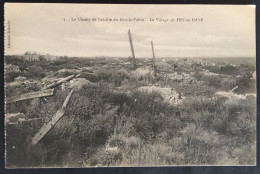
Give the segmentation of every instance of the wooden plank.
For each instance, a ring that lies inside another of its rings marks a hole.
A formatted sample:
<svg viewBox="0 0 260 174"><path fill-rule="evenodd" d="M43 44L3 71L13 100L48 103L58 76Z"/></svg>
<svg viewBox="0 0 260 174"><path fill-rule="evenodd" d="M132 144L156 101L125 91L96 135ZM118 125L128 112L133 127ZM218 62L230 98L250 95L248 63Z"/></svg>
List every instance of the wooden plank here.
<svg viewBox="0 0 260 174"><path fill-rule="evenodd" d="M19 120L19 122L28 122L32 121L46 119L42 117L40 118L34 118L23 120Z"/></svg>
<svg viewBox="0 0 260 174"><path fill-rule="evenodd" d="M155 53L154 52L153 41L151 41L152 52L153 56L153 67L155 68L156 67L155 64Z"/></svg>
<svg viewBox="0 0 260 174"><path fill-rule="evenodd" d="M131 33L129 28L128 32L129 40L131 49L133 62L134 66L135 69L136 67L136 61L135 56L134 49L132 41L132 38Z"/></svg>
<svg viewBox="0 0 260 174"><path fill-rule="evenodd" d="M62 106L51 119L47 124L43 125L43 126L35 135L32 139L32 144L35 145L48 133L61 118L64 115L66 107L68 104L73 92L73 89L66 98Z"/></svg>
<svg viewBox="0 0 260 174"><path fill-rule="evenodd" d="M76 77L76 75L73 75L69 76L58 81L46 86L46 87L43 88L45 89L49 89L54 88L60 85L65 82L69 81Z"/></svg>
<svg viewBox="0 0 260 174"><path fill-rule="evenodd" d="M28 93L24 94L23 94L20 96L18 96L7 99L7 103L11 103L19 101L26 100L30 99L43 97L52 96L54 92L54 89L48 89L44 90L33 92Z"/></svg>

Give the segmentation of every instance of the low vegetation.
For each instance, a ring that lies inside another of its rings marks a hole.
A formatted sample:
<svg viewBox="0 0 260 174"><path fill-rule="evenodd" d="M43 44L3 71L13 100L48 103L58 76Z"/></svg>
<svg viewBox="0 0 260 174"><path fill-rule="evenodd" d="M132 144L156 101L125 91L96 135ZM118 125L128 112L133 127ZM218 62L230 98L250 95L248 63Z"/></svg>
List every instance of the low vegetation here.
<svg viewBox="0 0 260 174"><path fill-rule="evenodd" d="M251 165L255 164L256 152L256 100L255 96L249 96L232 101L229 97L215 95L216 91L229 91L237 85L236 94L244 95L248 93L255 93L255 81L250 73L253 68L249 66L230 68L231 65L221 67L204 67L196 72L182 63L178 63L178 74L183 68L188 75L187 79L174 80L169 78L170 70L166 74L148 69L152 73L136 76L133 69L122 66L116 68L110 67L102 67L104 60L92 59L75 59L63 57L59 60L51 61L37 61L23 63L20 58L6 57L5 64L20 67L14 76L9 70L5 76L7 84L17 82L16 77L23 76L27 80L41 81L42 78L50 76L57 78L65 77L71 75L71 71L57 72L65 68L69 70L90 66L95 73L81 72L81 77L90 81L91 83L74 92L65 114L62 118L44 138L35 146L31 146L31 139L43 124L47 122L60 107L71 89L62 90L59 86L55 91L55 96L12 103L6 105L6 113L24 113L27 118L42 118L44 119L23 123L18 126L12 125L6 125L6 133L7 167L57 167L122 166L182 165ZM164 88L169 88L179 94L178 98L182 103L174 104L164 100L163 96L156 92L145 93L137 89L141 87L154 85ZM39 90L43 86L40 82L33 88L27 88L23 90L15 86L6 86L6 97L14 96L13 91L18 90L17 94Z"/></svg>

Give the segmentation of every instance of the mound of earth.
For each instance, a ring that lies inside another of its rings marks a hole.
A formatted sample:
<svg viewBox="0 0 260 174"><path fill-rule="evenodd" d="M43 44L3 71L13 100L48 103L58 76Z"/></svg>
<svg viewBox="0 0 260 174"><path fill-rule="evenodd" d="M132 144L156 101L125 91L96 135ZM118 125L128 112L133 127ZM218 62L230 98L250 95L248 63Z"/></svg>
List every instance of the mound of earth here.
<svg viewBox="0 0 260 174"><path fill-rule="evenodd" d="M180 94L170 88L163 88L155 86L144 86L137 89L140 90L138 91L144 92L149 94L153 92L155 92L161 95L164 101L174 105L179 104L181 101L182 100Z"/></svg>

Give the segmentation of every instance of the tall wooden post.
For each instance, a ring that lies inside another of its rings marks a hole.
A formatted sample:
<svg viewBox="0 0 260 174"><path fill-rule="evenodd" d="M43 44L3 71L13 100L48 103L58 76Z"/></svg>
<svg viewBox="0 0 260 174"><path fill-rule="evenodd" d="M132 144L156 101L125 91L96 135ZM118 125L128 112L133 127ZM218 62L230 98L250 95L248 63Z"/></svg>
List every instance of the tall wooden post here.
<svg viewBox="0 0 260 174"><path fill-rule="evenodd" d="M155 56L154 52L153 41L151 41L152 52L153 56L153 67L155 68L156 67L155 64Z"/></svg>
<svg viewBox="0 0 260 174"><path fill-rule="evenodd" d="M128 31L129 40L131 49L133 62L134 66L135 69L136 67L136 63L134 49L133 45L132 40L130 29Z"/></svg>

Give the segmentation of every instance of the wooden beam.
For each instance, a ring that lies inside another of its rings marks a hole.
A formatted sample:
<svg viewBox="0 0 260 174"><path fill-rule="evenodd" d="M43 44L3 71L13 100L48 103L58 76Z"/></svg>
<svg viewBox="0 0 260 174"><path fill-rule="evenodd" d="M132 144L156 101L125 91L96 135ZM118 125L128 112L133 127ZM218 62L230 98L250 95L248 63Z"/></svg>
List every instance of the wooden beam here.
<svg viewBox="0 0 260 174"><path fill-rule="evenodd" d="M66 108L72 95L73 91L73 88L72 90L66 98L62 106L51 119L47 124L43 125L43 126L35 135L32 139L32 144L35 145L48 133L61 118L64 115L65 111Z"/></svg>
<svg viewBox="0 0 260 174"><path fill-rule="evenodd" d="M153 67L155 68L156 67L155 64L155 56L153 44L153 41L151 41L151 45L153 57Z"/></svg>
<svg viewBox="0 0 260 174"><path fill-rule="evenodd" d="M129 28L128 32L129 40L131 49L133 62L134 66L135 69L136 67L136 61L135 56L134 49L132 41L132 38L131 33Z"/></svg>
<svg viewBox="0 0 260 174"><path fill-rule="evenodd" d="M69 76L60 80L49 85L43 88L45 89L49 89L54 88L60 85L65 82L69 81L78 76L79 75L75 76L77 75L73 75Z"/></svg>
<svg viewBox="0 0 260 174"><path fill-rule="evenodd" d="M11 103L19 101L26 100L30 99L43 97L52 96L54 92L54 89L47 89L43 90L34 92L30 92L30 93L23 94L20 96L12 97L8 99L7 98L7 103Z"/></svg>
<svg viewBox="0 0 260 174"><path fill-rule="evenodd" d="M42 120L46 118L42 117L40 118L34 118L18 121L21 122L28 122L38 120Z"/></svg>

